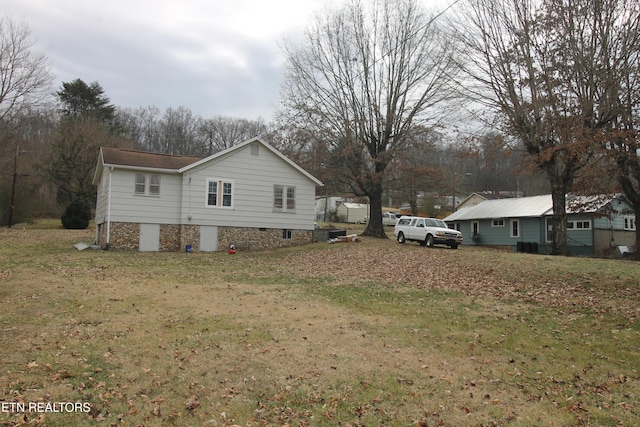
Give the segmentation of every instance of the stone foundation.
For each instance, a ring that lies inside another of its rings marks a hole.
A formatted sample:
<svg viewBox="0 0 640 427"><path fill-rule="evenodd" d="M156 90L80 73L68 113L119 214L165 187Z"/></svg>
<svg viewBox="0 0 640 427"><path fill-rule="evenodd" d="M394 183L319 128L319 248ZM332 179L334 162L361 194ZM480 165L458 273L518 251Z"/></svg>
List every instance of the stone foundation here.
<svg viewBox="0 0 640 427"><path fill-rule="evenodd" d="M233 244L238 251L267 250L301 245L313 242L313 232L309 230L290 230L290 236L284 236L283 229L248 228L240 227L218 227L218 251L225 251ZM167 252L175 252L184 251L186 244L191 244L193 252L199 251L200 229L199 225L178 225L162 224L160 228L160 251ZM140 223L128 223L112 222L110 233L110 248L117 250L139 250L140 230ZM99 225L98 242L102 247L106 247L106 223Z"/></svg>
<svg viewBox="0 0 640 427"><path fill-rule="evenodd" d="M283 229L265 229L253 228L231 227L219 227L218 236L218 250L227 250L232 243L238 251L265 250L302 245L312 242L312 231L308 230L291 230L292 239L283 239Z"/></svg>
<svg viewBox="0 0 640 427"><path fill-rule="evenodd" d="M140 230L140 224L136 223L126 223L112 222L110 230L110 243L109 248L119 250L139 250Z"/></svg>
<svg viewBox="0 0 640 427"><path fill-rule="evenodd" d="M186 245L189 244L191 245L194 252L199 251L200 239L200 227L196 225L181 225L180 242L180 246L177 250L185 250Z"/></svg>

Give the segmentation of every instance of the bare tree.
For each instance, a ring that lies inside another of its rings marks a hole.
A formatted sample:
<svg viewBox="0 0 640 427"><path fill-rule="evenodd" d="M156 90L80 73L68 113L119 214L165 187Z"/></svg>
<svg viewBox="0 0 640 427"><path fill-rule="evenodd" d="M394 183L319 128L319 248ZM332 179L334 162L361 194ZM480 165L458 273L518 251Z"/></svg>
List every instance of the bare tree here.
<svg viewBox="0 0 640 427"><path fill-rule="evenodd" d="M618 115L616 72L627 59L610 47L623 32L633 30L627 22L630 16L623 0L467 0L457 27L468 52L466 69L477 85L473 88L478 100L495 109L502 120L507 133L519 138L537 165L546 175L551 187L553 203L553 254L565 254L569 252L566 231L566 196L580 170L590 161L598 145L607 139L607 132Z"/></svg>
<svg viewBox="0 0 640 427"><path fill-rule="evenodd" d="M386 237L382 224L382 196L387 167L401 148L409 142L412 128L417 125L433 125L441 110L436 112L433 107L442 106L453 97L451 83L455 73L454 44L445 38L433 19L413 0L377 0L370 2L353 0L340 8L319 14L307 30L302 44L285 46L287 65L283 96L283 114L291 125L306 133L309 140L323 139L330 150L344 159L343 166L337 172L345 174L353 184L355 195L369 197L371 217L364 234L377 237Z"/></svg>
<svg viewBox="0 0 640 427"><path fill-rule="evenodd" d="M63 206L77 198L85 198L91 201L95 201L95 189L92 184L92 180L95 169L96 156L101 146L118 146L124 144L121 140L110 132L103 124L95 120L84 118L69 121L63 125L58 125L48 144L48 157L42 161L41 172L44 178L56 186L56 199Z"/></svg>
<svg viewBox="0 0 640 427"><path fill-rule="evenodd" d="M267 131L267 126L261 119L253 120L223 116L218 116L204 120L199 131L206 139L208 148L206 154L210 155L231 147L235 144L239 143L256 136L264 136Z"/></svg>
<svg viewBox="0 0 640 427"><path fill-rule="evenodd" d="M145 151L157 152L161 152L160 135L159 124L161 116L161 111L156 107L150 106L148 107L140 107L135 109L127 108L117 108L116 111L117 120L121 125L123 129L123 136L132 142L132 146L137 149Z"/></svg>
<svg viewBox="0 0 640 427"><path fill-rule="evenodd" d="M445 185L445 163L441 162L442 157L440 151L443 135L428 128L422 128L416 125L414 135L397 154L390 167L391 174L386 188L393 190L393 194L401 198L399 202L408 202L412 213L418 214L420 206L420 200L430 195L432 199L436 199L444 189L449 187Z"/></svg>
<svg viewBox="0 0 640 427"><path fill-rule="evenodd" d="M198 116L194 116L190 109L183 106L176 108L167 108L159 123L159 140L161 148L161 153L176 155L197 156L203 154L203 142L198 132L201 120Z"/></svg>
<svg viewBox="0 0 640 427"><path fill-rule="evenodd" d="M52 80L46 56L33 50L35 42L27 25L21 22L16 22L7 17L0 18L0 122L4 124L11 122L13 118L20 114L26 109L31 109L40 105L49 95L50 84Z"/></svg>
<svg viewBox="0 0 640 427"><path fill-rule="evenodd" d="M24 122L23 118L28 115L30 110L35 110L43 104L49 94L48 90L52 80L45 55L34 50L35 42L28 27L24 23L15 21L6 16L0 19L0 169L8 173L0 175L0 199L4 199L4 193L7 192L8 222L10 227L12 223L18 181L18 158L21 151L20 145L22 141L19 128ZM4 205L0 209L0 217L3 213Z"/></svg>

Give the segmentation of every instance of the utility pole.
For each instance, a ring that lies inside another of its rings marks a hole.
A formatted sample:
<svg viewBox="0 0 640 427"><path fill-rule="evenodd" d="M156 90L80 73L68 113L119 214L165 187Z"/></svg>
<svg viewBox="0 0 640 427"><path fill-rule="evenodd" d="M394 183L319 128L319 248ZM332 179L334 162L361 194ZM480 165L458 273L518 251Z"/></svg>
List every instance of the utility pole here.
<svg viewBox="0 0 640 427"><path fill-rule="evenodd" d="M17 170L19 150L19 143L16 148L16 152L14 160L14 167L12 181L12 187L10 205L8 224L8 228L11 228L13 224L13 217L15 197L15 193L17 177Z"/></svg>

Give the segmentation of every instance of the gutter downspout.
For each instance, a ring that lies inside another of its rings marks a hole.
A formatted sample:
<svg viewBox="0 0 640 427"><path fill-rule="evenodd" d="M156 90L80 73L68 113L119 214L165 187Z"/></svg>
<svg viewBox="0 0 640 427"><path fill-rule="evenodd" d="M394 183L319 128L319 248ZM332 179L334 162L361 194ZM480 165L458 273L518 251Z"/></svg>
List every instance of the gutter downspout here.
<svg viewBox="0 0 640 427"><path fill-rule="evenodd" d="M107 211L107 225L106 236L105 249L109 249L110 245L110 239L111 217L111 209L112 187L112 177L113 167L110 167L109 170L108 196Z"/></svg>

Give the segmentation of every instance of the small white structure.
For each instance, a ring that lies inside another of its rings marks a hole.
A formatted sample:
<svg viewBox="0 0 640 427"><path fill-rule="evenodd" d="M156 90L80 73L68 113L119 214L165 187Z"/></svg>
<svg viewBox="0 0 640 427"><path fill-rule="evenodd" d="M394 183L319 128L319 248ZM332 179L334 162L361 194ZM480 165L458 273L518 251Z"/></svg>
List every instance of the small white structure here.
<svg viewBox="0 0 640 427"><path fill-rule="evenodd" d="M368 222L369 214L369 205L367 204L345 202L336 207L336 214L340 219L341 222L348 223L364 223Z"/></svg>

